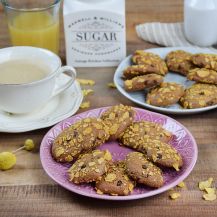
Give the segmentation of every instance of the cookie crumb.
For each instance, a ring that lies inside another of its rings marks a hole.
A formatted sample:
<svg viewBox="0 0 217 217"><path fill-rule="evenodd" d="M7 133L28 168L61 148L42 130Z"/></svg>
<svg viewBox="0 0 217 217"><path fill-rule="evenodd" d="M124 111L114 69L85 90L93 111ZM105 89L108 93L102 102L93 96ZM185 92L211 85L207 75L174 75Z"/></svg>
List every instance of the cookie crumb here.
<svg viewBox="0 0 217 217"><path fill-rule="evenodd" d="M92 86L95 85L95 81L94 80L86 79L77 79L79 78L75 79L82 85L88 85Z"/></svg>
<svg viewBox="0 0 217 217"><path fill-rule="evenodd" d="M176 192L174 192L169 195L170 199L175 200L179 198L180 196L181 198L181 194Z"/></svg>
<svg viewBox="0 0 217 217"><path fill-rule="evenodd" d="M84 102L80 105L81 110L82 109L89 108L90 106L90 102L88 101Z"/></svg>
<svg viewBox="0 0 217 217"><path fill-rule="evenodd" d="M116 88L116 85L112 82L107 84L109 88Z"/></svg>

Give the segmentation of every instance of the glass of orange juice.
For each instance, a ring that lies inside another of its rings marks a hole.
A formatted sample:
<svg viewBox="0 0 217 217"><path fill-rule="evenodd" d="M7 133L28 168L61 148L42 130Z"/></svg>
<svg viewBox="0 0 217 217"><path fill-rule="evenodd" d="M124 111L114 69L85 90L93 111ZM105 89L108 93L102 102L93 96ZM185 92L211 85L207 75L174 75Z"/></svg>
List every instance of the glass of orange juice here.
<svg viewBox="0 0 217 217"><path fill-rule="evenodd" d="M30 46L44 48L54 52L54 53L58 54L59 50L59 12L61 0L24 0L20 1L8 0L1 0L5 9L8 21L8 25L12 44L15 46Z"/></svg>

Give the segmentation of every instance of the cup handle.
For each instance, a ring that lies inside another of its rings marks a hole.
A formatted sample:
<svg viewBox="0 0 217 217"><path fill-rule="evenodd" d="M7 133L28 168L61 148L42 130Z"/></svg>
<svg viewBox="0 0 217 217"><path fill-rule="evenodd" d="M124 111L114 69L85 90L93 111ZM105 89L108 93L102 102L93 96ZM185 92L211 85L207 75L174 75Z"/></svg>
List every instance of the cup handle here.
<svg viewBox="0 0 217 217"><path fill-rule="evenodd" d="M61 67L58 73L57 78L63 73L64 73L71 77L69 81L65 83L60 86L55 88L53 92L52 97L53 97L59 94L69 88L74 82L76 78L76 71L73 67L69 66L64 66L62 67Z"/></svg>

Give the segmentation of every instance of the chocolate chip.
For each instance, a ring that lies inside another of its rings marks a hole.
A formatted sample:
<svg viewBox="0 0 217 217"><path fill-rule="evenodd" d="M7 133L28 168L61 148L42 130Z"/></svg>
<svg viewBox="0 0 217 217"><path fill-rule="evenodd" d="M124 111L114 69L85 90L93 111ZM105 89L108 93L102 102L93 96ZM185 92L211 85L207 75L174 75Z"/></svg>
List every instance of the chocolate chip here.
<svg viewBox="0 0 217 217"><path fill-rule="evenodd" d="M142 165L143 170L144 169L147 169L148 168L146 164Z"/></svg>
<svg viewBox="0 0 217 217"><path fill-rule="evenodd" d="M157 157L158 159L162 159L162 154L159 154L158 152Z"/></svg>
<svg viewBox="0 0 217 217"><path fill-rule="evenodd" d="M87 166L85 164L81 166L81 169L83 169Z"/></svg>
<svg viewBox="0 0 217 217"><path fill-rule="evenodd" d="M120 179L117 183L117 186L121 186L122 185L122 181Z"/></svg>
<svg viewBox="0 0 217 217"><path fill-rule="evenodd" d="M205 93L204 92L200 92L199 95L205 95Z"/></svg>

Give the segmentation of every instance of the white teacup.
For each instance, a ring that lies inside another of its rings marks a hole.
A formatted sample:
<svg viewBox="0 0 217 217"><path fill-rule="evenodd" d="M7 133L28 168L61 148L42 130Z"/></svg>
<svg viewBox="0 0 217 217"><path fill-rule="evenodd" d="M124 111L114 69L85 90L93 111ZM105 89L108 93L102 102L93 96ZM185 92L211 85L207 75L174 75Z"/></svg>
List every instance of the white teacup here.
<svg viewBox="0 0 217 217"><path fill-rule="evenodd" d="M74 68L69 66L61 66L62 64L60 58L55 54L47 50L39 48L24 46L20 46L18 47L12 47L0 49L0 64L1 64L7 61L18 60L34 61L36 65L42 62L46 63L49 69L49 71L44 78L29 83L13 84L4 84L0 83L0 110L16 114L27 113L31 112L41 107L47 103L51 98L59 94L71 86L75 80L76 76L76 72ZM62 73L64 73L70 76L70 80L62 85L57 86L58 78ZM0 74L1 77L1 71Z"/></svg>

